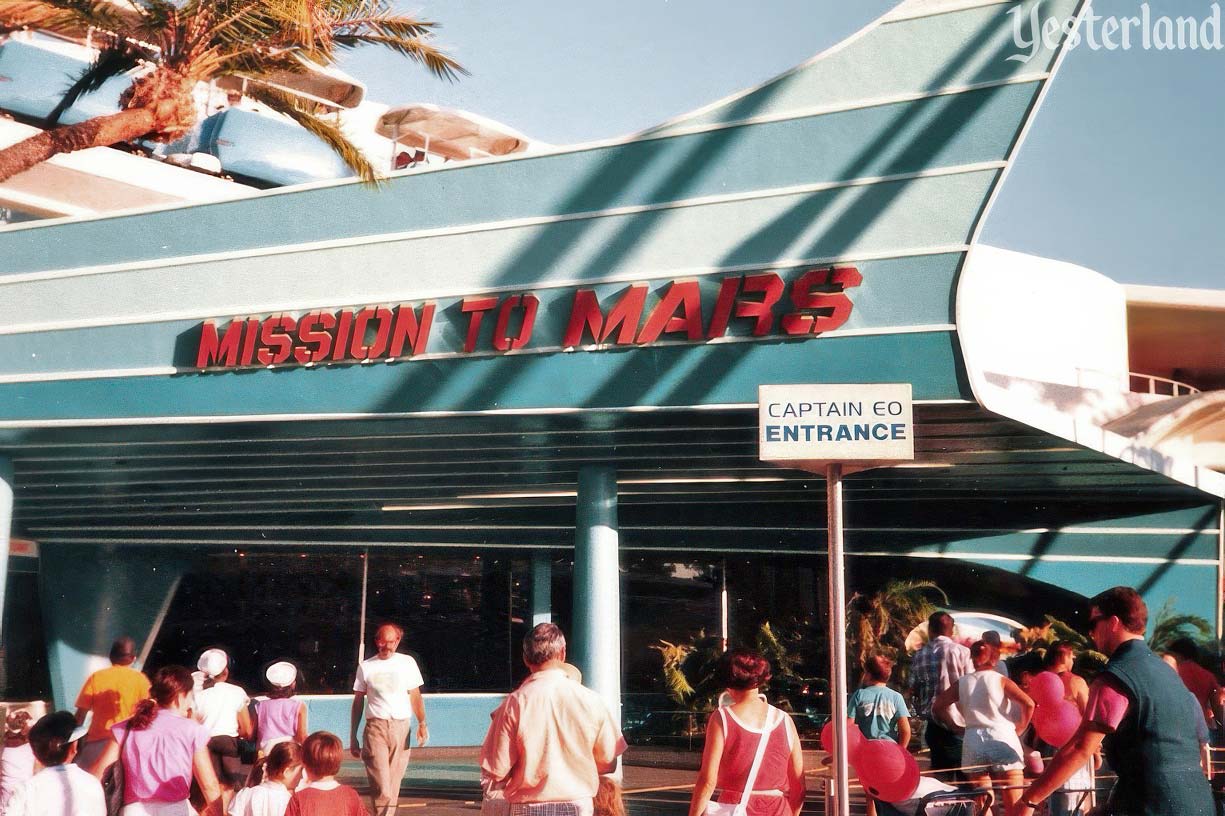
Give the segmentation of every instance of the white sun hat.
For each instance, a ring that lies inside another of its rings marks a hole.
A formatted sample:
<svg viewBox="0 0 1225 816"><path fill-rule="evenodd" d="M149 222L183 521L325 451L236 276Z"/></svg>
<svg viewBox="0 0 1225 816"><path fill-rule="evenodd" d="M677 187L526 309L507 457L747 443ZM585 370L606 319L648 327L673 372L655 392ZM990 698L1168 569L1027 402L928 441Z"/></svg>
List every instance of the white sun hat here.
<svg viewBox="0 0 1225 816"><path fill-rule="evenodd" d="M266 678L270 684L275 687L282 688L292 685L296 680L298 672L296 668L292 663L285 661L280 661L269 666L265 673Z"/></svg>
<svg viewBox="0 0 1225 816"><path fill-rule="evenodd" d="M210 648L202 653L197 663L197 668L209 678L216 678L228 667L228 655L223 650L216 648Z"/></svg>

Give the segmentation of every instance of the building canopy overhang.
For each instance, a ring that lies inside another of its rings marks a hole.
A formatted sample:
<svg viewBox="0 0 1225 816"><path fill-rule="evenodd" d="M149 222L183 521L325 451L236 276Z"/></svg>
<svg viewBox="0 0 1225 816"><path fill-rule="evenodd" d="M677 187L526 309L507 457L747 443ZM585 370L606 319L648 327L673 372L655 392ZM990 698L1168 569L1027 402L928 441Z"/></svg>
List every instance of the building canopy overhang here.
<svg viewBox="0 0 1225 816"><path fill-rule="evenodd" d="M823 479L759 462L755 405L628 412L567 411L434 417L122 426L27 431L8 447L16 462L17 526L23 535L48 544L142 545L228 548L413 546L572 547L577 473L586 463L616 466L624 547L682 551L814 553L823 548ZM916 405L916 461L854 474L845 482L852 526L875 528L930 526L1026 529L1115 514L1140 506L1173 507L1204 501L1201 490L961 401Z"/></svg>
<svg viewBox="0 0 1225 816"><path fill-rule="evenodd" d="M557 518L583 462L616 463L628 502L725 502L728 494L780 504L819 498L820 482L756 462L750 407L762 382L908 382L920 404L918 462L852 477L851 501L938 506L974 498L1144 495L1177 501L1220 495L1218 482L1095 433L1112 415L1086 396L1126 375L1126 339L1113 310L1123 299L1099 281L975 244L983 220L1063 55L1063 40L1042 40L1027 60L1014 60L1012 3L910 0L837 47L773 80L631 138L399 173L378 189L350 183L290 188L239 200L0 229L7 321L0 335L0 447L16 461L17 529L42 540L245 545L257 541L416 544L490 540L472 520L485 510ZM1026 0L1035 13L1068 22L1081 12L1075 0ZM1073 280L1059 314L1036 281ZM1046 309L1050 327L1034 332L1032 309ZM404 524L424 513L446 523Z"/></svg>

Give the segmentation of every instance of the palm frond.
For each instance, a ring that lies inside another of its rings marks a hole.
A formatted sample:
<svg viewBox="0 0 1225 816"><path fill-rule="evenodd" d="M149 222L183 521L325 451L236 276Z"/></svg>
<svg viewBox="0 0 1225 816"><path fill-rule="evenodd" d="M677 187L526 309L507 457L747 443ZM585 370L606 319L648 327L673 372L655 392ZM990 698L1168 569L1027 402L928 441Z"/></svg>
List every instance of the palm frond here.
<svg viewBox="0 0 1225 816"><path fill-rule="evenodd" d="M370 33L339 34L333 39L336 47L348 50L367 45L375 45L383 47L416 61L438 78L453 81L469 73L457 60L423 39L404 38Z"/></svg>
<svg viewBox="0 0 1225 816"><path fill-rule="evenodd" d="M213 47L230 45L250 46L254 44L269 44L282 36L282 17L269 10L266 0L211 0L200 0L213 6L213 13L207 31Z"/></svg>
<svg viewBox="0 0 1225 816"><path fill-rule="evenodd" d="M25 28L40 28L55 31L81 33L92 28L107 31L122 31L127 27L136 11L125 13L119 5L108 0L4 0L0 5L0 33Z"/></svg>
<svg viewBox="0 0 1225 816"><path fill-rule="evenodd" d="M1046 614L1045 618L1048 629L1049 637L1045 642L1052 643L1057 640L1071 642L1079 650L1091 649L1092 644L1089 638L1083 633L1060 619Z"/></svg>
<svg viewBox="0 0 1225 816"><path fill-rule="evenodd" d="M120 75L138 66L141 62L141 54L125 43L120 43L100 50L96 59L69 87L55 108L47 115L46 122L49 126L57 123L64 112L74 104L84 94L99 90L108 79Z"/></svg>
<svg viewBox="0 0 1225 816"><path fill-rule="evenodd" d="M670 698L682 706L694 693L694 689L685 674L682 667L686 659L693 651L693 647L679 644L675 644L665 640L661 640L657 643L648 647L660 653L663 661L662 672L665 687Z"/></svg>
<svg viewBox="0 0 1225 816"><path fill-rule="evenodd" d="M1201 643L1213 637L1213 626L1205 619L1196 615L1174 612L1174 599L1170 598L1164 603L1152 623L1149 644L1154 651L1163 651L1174 641L1185 637Z"/></svg>
<svg viewBox="0 0 1225 816"><path fill-rule="evenodd" d="M183 24L189 17L178 6L168 0L128 0L140 10L139 20L129 22L121 33L157 45L167 57L178 53L183 37Z"/></svg>
<svg viewBox="0 0 1225 816"><path fill-rule="evenodd" d="M403 38L417 38L430 37L442 26L438 23L398 14L384 3L374 2L367 8L356 14L336 18L331 24L334 33L340 34L366 31Z"/></svg>
<svg viewBox="0 0 1225 816"><path fill-rule="evenodd" d="M315 115L316 111L300 98L265 85L254 84L247 87L247 95L267 105L271 109L287 116L328 145L341 159L350 168L365 182L377 184L382 177L363 153L343 132L340 128Z"/></svg>
<svg viewBox="0 0 1225 816"><path fill-rule="evenodd" d="M1031 627L1025 627L1020 630L1015 638L1018 645L1023 651L1029 651L1041 644L1049 644L1058 638L1053 631L1052 616L1047 616L1048 620L1042 625Z"/></svg>

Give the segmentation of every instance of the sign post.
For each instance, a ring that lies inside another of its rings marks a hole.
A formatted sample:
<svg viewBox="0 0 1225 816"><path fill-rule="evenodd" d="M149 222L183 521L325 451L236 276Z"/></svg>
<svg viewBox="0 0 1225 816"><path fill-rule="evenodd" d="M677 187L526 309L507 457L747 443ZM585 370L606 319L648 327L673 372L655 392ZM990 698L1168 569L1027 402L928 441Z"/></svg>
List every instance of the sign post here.
<svg viewBox="0 0 1225 816"><path fill-rule="evenodd" d="M847 751L847 702L845 569L843 527L843 477L849 469L859 470L914 458L912 387L908 384L762 385L759 389L759 458L763 461L813 472L825 472L828 531L828 580L832 710L835 744L833 769L836 816L849 816L849 759Z"/></svg>

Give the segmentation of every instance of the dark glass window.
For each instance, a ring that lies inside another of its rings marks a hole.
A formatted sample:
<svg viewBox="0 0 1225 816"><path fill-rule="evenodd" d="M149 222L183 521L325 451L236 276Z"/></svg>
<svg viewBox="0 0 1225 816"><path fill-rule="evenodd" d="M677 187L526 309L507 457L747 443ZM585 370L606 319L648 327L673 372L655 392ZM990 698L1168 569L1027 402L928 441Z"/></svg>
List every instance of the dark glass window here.
<svg viewBox="0 0 1225 816"><path fill-rule="evenodd" d="M383 621L395 622L406 630L402 650L416 654L430 692L504 692L515 683L520 643L527 627L523 621L528 607L530 584L527 559L510 557L492 550L464 550L457 551L409 550L371 552L367 607L367 643L371 644L376 627Z"/></svg>
<svg viewBox="0 0 1225 816"><path fill-rule="evenodd" d="M3 634L0 638L0 692L6 700L21 701L50 698L50 683L38 589L37 560L11 557L6 586Z"/></svg>
<svg viewBox="0 0 1225 816"><path fill-rule="evenodd" d="M150 673L160 666L177 663L194 669L200 651L217 645L231 654L231 679L256 694L265 688L263 670L269 663L282 659L291 661L300 668L299 693L345 693L351 691L360 633L361 554L276 552L272 553L229 553L207 556L182 579L146 664Z"/></svg>
<svg viewBox="0 0 1225 816"><path fill-rule="evenodd" d="M299 693L350 694L362 636L362 553L288 552L218 553L202 559L181 581L148 659L148 670L175 663L193 668L201 651L217 645L232 655L231 679L253 694L264 690L263 668L277 660L290 660L300 668ZM507 691L515 680L529 583L526 559L515 561L492 550L432 551L416 549L385 549L370 551L365 626L366 656L372 654L375 629L384 620L399 624L407 632L400 650L416 655L430 692Z"/></svg>

